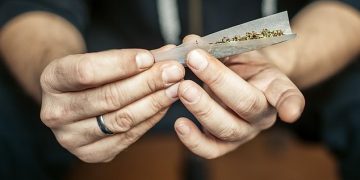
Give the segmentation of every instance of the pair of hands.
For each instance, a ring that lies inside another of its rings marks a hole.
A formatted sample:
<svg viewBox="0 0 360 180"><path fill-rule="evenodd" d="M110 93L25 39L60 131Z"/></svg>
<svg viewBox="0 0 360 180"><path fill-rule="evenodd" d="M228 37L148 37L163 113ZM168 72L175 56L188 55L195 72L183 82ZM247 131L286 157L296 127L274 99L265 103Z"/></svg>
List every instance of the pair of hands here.
<svg viewBox="0 0 360 180"><path fill-rule="evenodd" d="M205 158L215 158L233 150L245 142L253 138L262 130L270 127L275 121L278 112L281 119L287 122L294 122L301 113L304 106L304 98L296 86L268 60L258 52L253 52L226 58L223 63L201 50L194 50L189 53L186 61L187 65L204 83L204 88L189 80L183 81L185 73L184 67L176 61L167 61L155 63L152 54L172 48L174 46L165 46L152 52L138 49L126 49L76 55L71 55L54 61L47 66L41 75L41 84L43 92L41 118L46 125L51 128L60 144L83 161L88 162L108 162L138 139L159 121L161 120L172 103L179 99L202 125L203 131L199 130L192 121L186 118L179 118L175 123L175 129L181 141L194 153ZM103 134L97 124L96 117L103 114L107 128L116 134L110 136ZM188 36L184 41L192 41L198 37Z"/></svg>

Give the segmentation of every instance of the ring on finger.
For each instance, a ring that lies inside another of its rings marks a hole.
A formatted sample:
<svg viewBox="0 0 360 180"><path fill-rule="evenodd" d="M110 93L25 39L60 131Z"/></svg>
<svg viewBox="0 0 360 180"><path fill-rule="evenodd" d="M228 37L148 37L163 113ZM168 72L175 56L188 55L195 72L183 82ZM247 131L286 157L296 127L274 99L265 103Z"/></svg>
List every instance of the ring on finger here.
<svg viewBox="0 0 360 180"><path fill-rule="evenodd" d="M107 135L113 135L114 133L106 127L105 122L103 116L104 115L99 115L101 116L96 116L96 119L99 127L102 132Z"/></svg>

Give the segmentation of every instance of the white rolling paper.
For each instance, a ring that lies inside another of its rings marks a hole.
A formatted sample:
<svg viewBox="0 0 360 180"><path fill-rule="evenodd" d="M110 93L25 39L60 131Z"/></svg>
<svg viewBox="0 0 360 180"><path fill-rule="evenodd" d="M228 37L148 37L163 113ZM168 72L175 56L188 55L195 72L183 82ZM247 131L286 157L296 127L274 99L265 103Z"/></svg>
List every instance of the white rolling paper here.
<svg viewBox="0 0 360 180"><path fill-rule="evenodd" d="M199 41L191 43L184 43L168 51L163 52L154 54L155 60L156 62L166 60L177 60L184 65L186 56L188 52L194 49L199 48L204 50L208 52L217 58L221 58L254 50L262 48L289 40L295 38L297 34L293 34L290 26L287 11L279 13L255 20L242 24L226 29L210 34L201 38ZM251 31L259 32L264 29L275 30L283 30L284 35L273 37L268 37L260 39L255 39L240 41L234 41L223 43L216 43L224 37L233 37L239 35L244 35L248 32L253 32Z"/></svg>

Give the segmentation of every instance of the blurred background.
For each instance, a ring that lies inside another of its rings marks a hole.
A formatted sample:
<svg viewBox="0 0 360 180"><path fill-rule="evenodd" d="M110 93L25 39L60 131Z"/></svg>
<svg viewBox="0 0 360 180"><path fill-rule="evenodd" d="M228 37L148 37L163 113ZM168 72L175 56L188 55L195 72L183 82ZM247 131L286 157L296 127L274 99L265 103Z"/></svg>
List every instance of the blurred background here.
<svg viewBox="0 0 360 180"><path fill-rule="evenodd" d="M295 134L282 127L275 127L261 134L252 141L242 146L233 152L214 160L204 160L193 156L188 152L175 135L162 134L152 135L148 135L142 138L127 150L119 154L112 162L104 164L88 164L80 162L76 162L66 179L71 180L86 179L91 180L108 179L106 180L125 179L132 179L134 180L141 179L174 180L191 179L227 180L236 179L259 180L267 179L286 180L316 180L320 179L333 180L339 179L337 174L335 160L322 144L306 142L297 138Z"/></svg>
<svg viewBox="0 0 360 180"><path fill-rule="evenodd" d="M357 60L330 79L304 92L307 104L302 118L296 123L291 125L279 124L260 134L256 138L224 156L213 160L202 159L189 152L174 133L173 121L187 111L177 102L166 119L125 151L120 153L111 163L88 164L75 160L64 179L69 180L88 179L86 180L112 179L201 180L227 180L236 179L257 180L264 179L287 180L316 180L320 179L333 180L340 179L339 170L347 170L347 175L358 174L360 154L359 122L360 62ZM14 0L8 1L0 0L1 23L3 24L19 13L35 10L52 12L69 20L83 35L89 52L131 47L151 49L157 48L167 43L180 43L180 39L186 35L193 33L204 35L273 13L288 10L290 18L313 0L299 0L287 1L283 0L219 1L208 0L202 2L204 7L200 8L199 0L188 0L180 1L177 14L181 30L173 32L180 38L170 39L160 25L161 18L157 14L158 8L155 1L143 0L120 1L108 0L99 1L31 0ZM0 101L5 103L0 103L0 154L4 155L0 159L0 175L13 175L24 174L30 176L37 173L42 175L50 172L61 177L63 170L67 170L68 164L74 158L57 143L51 131L41 123L39 116L40 106L26 95L9 71L6 64L0 59ZM344 2L354 4L357 0L343 0ZM268 9L264 2L272 2ZM195 77L188 73L189 79ZM70 17L71 12L75 15Z"/></svg>

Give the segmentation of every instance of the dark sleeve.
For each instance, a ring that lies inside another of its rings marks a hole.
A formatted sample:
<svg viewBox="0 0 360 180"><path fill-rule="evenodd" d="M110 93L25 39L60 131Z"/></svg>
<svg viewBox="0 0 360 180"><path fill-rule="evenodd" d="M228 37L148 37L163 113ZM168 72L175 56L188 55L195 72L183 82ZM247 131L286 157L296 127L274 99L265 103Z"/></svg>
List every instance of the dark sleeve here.
<svg viewBox="0 0 360 180"><path fill-rule="evenodd" d="M7 22L19 14L31 11L45 11L53 13L58 15L66 19L79 29L80 31L84 30L88 18L87 5L86 0L0 0L0 28Z"/></svg>
<svg viewBox="0 0 360 180"><path fill-rule="evenodd" d="M353 7L357 9L358 10L360 10L360 0L341 0L344 2L347 4L348 4Z"/></svg>

